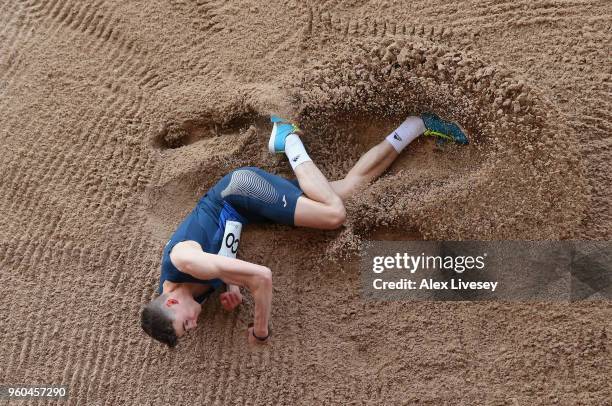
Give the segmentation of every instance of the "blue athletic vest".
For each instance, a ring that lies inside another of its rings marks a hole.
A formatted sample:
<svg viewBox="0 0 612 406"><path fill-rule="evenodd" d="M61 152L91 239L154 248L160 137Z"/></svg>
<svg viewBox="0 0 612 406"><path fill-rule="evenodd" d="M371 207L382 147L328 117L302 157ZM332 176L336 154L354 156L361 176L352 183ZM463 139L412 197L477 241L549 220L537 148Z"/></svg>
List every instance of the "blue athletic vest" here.
<svg viewBox="0 0 612 406"><path fill-rule="evenodd" d="M163 252L161 267L160 285L158 292L162 293L164 281L168 280L173 282L182 283L189 282L210 285L213 289L194 299L201 303L216 289L225 285L221 279L203 280L182 272L173 265L170 259L170 252L175 245L182 241L192 240L197 242L201 245L204 252L217 254L221 247L226 221L231 220L246 224L247 220L241 215L228 203L224 201L216 202L210 192L203 197L175 231L166 245Z"/></svg>

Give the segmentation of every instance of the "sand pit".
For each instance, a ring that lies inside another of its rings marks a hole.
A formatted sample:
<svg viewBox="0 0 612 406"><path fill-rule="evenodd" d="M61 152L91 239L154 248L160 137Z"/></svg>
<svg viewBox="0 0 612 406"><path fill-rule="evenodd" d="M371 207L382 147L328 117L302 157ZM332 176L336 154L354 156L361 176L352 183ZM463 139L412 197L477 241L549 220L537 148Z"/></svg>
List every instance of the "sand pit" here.
<svg viewBox="0 0 612 406"><path fill-rule="evenodd" d="M611 400L610 327L612 308L608 303L369 303L361 300L356 253L366 239L610 239L612 232L610 151L612 126L610 91L610 4L598 1L502 2L383 1L267 2L182 1L123 2L117 1L31 0L0 3L0 166L3 176L0 186L0 261L2 270L0 383L66 384L71 389L68 403L93 405L190 403L199 404L575 404L602 405ZM254 352L245 347L244 332L253 312L251 298L236 314L225 313L215 299L203 310L200 329L171 351L146 337L139 328L139 312L157 288L161 250L170 233L203 192L229 170L248 164L291 177L286 160L267 155L268 113L277 112L300 121L310 154L329 178L341 178L361 154L409 114L432 109L461 122L474 139L467 148L437 148L431 139L414 142L387 174L347 204L349 219L343 230L330 232L261 226L245 229L239 257L269 266L274 271L273 346Z"/></svg>

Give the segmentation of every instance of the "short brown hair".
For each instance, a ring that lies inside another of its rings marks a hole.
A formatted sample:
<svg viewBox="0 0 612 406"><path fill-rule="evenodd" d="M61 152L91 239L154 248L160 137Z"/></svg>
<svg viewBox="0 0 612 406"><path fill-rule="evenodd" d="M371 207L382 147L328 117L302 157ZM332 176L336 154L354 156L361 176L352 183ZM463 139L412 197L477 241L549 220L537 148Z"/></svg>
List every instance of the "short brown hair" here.
<svg viewBox="0 0 612 406"><path fill-rule="evenodd" d="M176 346L178 339L173 324L173 319L171 313L166 309L164 307L166 296L162 294L144 307L141 314L141 326L146 334L172 348Z"/></svg>

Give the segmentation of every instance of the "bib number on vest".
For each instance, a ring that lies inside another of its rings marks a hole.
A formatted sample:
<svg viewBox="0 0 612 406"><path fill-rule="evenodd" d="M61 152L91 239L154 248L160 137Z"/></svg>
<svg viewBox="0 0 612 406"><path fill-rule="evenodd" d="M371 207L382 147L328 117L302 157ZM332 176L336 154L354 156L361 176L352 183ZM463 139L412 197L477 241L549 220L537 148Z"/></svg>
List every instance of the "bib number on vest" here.
<svg viewBox="0 0 612 406"><path fill-rule="evenodd" d="M224 234L221 245L218 255L229 257L236 258L236 254L238 249L242 226L241 222L226 220Z"/></svg>

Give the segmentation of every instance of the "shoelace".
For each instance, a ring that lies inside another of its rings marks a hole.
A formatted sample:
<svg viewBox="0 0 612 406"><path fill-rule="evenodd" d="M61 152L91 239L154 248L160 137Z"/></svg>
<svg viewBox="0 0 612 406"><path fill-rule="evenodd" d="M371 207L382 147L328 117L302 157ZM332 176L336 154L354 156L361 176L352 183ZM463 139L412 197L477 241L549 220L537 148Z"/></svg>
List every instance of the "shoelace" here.
<svg viewBox="0 0 612 406"><path fill-rule="evenodd" d="M423 134L423 135L428 136L437 137L451 141L455 141L453 137L443 133L432 130L426 130Z"/></svg>

